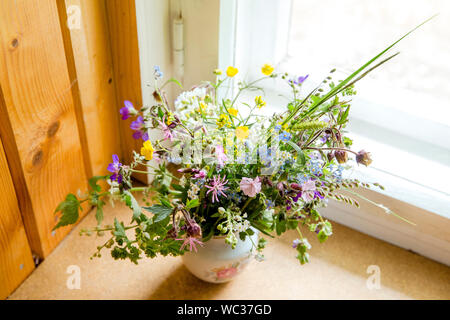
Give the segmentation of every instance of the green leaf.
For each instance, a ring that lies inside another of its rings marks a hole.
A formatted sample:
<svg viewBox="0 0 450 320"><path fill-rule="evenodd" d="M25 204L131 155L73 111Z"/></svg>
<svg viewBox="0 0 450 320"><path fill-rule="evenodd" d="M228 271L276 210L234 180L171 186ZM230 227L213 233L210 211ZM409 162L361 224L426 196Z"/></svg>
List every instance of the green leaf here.
<svg viewBox="0 0 450 320"><path fill-rule="evenodd" d="M186 204L186 209L189 209L194 208L200 205L199 199L198 198L196 199L188 200Z"/></svg>
<svg viewBox="0 0 450 320"><path fill-rule="evenodd" d="M157 204L150 207L143 207L144 209L149 211L153 213L156 216L153 218L153 222L155 223L163 220L171 214L172 210L172 209L162 205L158 204Z"/></svg>
<svg viewBox="0 0 450 320"><path fill-rule="evenodd" d="M114 232L113 232L116 237L121 238L127 238L124 227L122 223L118 223L120 222L115 218L114 221Z"/></svg>
<svg viewBox="0 0 450 320"><path fill-rule="evenodd" d="M171 78L169 79L165 82L161 88L162 88L169 83L172 83L170 82L177 84L182 90L183 88L183 87L181 83L176 79L175 78Z"/></svg>
<svg viewBox="0 0 450 320"><path fill-rule="evenodd" d="M61 211L62 214L57 224L53 229L54 230L60 227L65 226L76 223L78 219L79 215L78 210L81 209L81 203L74 194L68 194L65 200L58 205L54 213Z"/></svg>
<svg viewBox="0 0 450 320"><path fill-rule="evenodd" d="M158 198L161 204L166 207L172 209L172 206L170 202L166 197L161 196Z"/></svg>
<svg viewBox="0 0 450 320"><path fill-rule="evenodd" d="M134 220L138 219L141 214L141 210L140 206L132 194L127 190L126 189L123 193L123 195L126 205L132 209L133 211L133 220Z"/></svg>
<svg viewBox="0 0 450 320"><path fill-rule="evenodd" d="M302 165L304 165L306 163L306 159L305 155L302 150L298 145L291 141L287 141L287 143L295 149L297 153L297 161Z"/></svg>
<svg viewBox="0 0 450 320"><path fill-rule="evenodd" d="M89 179L88 183L92 190L96 192L100 192L101 191L101 187L96 183L100 180L104 180L110 176L108 175L104 176L93 176L93 177Z"/></svg>

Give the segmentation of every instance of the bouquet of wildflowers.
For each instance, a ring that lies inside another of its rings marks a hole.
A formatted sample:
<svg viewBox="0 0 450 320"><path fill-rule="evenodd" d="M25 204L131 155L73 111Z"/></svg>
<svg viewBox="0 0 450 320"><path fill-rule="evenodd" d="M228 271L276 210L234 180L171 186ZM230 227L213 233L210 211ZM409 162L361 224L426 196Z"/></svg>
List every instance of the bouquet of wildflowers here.
<svg viewBox="0 0 450 320"><path fill-rule="evenodd" d="M359 207L359 200L368 201L390 213L394 213L380 204L374 203L358 194L356 188L384 187L376 183L371 183L345 178L344 171L356 164L367 166L372 162L370 153L364 150L352 151L352 141L346 134L351 98L355 93L354 84L372 70L397 54L376 61L403 37L341 81L333 81L333 69L315 89L304 96L301 91L303 83L308 80L308 75L295 76L285 73L279 74L268 64L261 67L261 78L248 83L240 79L232 95L220 95L239 76L237 68L230 66L225 71L215 70L216 81L204 83L180 94L173 104L168 101L163 88L170 82L178 83L174 78L162 83L163 75L159 67L155 67L154 105L137 108L128 100L120 110L121 118L130 123L134 138L142 141L142 148L134 154L133 163L123 165L117 155L113 155L113 161L108 167L110 175L90 179L90 193L80 198L70 193L56 210L62 214L56 228L77 222L80 202L87 201L96 208L97 227L90 230L82 230L83 234L99 234L110 233L110 237L93 256L99 257L102 249L108 248L115 259L129 259L135 263L143 256L152 258L159 254L178 256L187 251L195 251L213 236L223 236L225 242L234 248L238 240L253 235L256 230L267 236L253 244L255 257L261 261L266 242L265 238L278 236L289 230L298 230L298 238L291 244L301 265L309 261L308 251L310 244L300 230L308 229L322 242L332 235L332 225L319 212L332 199ZM292 93L286 104L279 107L280 112L268 115L263 112L266 107L263 91L259 91L258 84L269 79L286 82ZM102 226L103 214L102 209L107 199L123 201L131 210L132 214L128 224L115 220L113 225ZM154 178L149 186L135 186L131 177L134 172L150 173ZM110 189L103 192L97 182L102 179L108 182ZM136 193L142 193L146 206L141 206L135 198ZM245 102L241 97L244 92L252 97ZM131 238L129 230L135 230Z"/></svg>

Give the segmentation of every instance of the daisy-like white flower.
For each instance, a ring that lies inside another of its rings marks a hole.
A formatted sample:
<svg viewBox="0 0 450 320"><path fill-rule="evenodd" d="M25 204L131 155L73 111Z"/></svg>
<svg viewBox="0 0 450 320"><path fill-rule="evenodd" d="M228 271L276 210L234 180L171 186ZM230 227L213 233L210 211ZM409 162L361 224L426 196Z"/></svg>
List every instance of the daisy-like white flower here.
<svg viewBox="0 0 450 320"><path fill-rule="evenodd" d="M227 181L225 175L222 179L219 174L219 176L214 176L213 180L210 185L206 185L205 187L209 189L206 194L208 194L212 192L212 202L219 201L218 199L218 195L222 195L226 198L228 196L223 192L229 188L224 186L229 182Z"/></svg>

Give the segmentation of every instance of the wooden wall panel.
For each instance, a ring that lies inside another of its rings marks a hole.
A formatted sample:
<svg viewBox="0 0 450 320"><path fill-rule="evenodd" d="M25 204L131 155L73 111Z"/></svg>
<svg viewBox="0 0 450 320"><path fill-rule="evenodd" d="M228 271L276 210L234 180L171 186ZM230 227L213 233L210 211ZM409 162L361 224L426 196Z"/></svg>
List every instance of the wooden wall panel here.
<svg viewBox="0 0 450 320"><path fill-rule="evenodd" d="M19 210L18 204L2 143L0 139L0 201L2 208L0 212L0 299L4 299L34 270L34 264Z"/></svg>
<svg viewBox="0 0 450 320"><path fill-rule="evenodd" d="M80 140L64 49L56 1L52 0L29 1L25 0L1 0L0 5L0 83L2 94L0 101L0 131L14 183L31 249L41 257L46 257L57 244L69 232L70 227L61 228L55 232L51 232L56 222L54 212L57 205L69 192L86 191L86 177Z"/></svg>
<svg viewBox="0 0 450 320"><path fill-rule="evenodd" d="M60 13L60 17L71 80L76 80L75 102L82 116L84 134L86 141L86 155L88 159L89 175L108 175L107 166L112 160L112 153L121 155L120 137L118 129L119 123L119 108L116 103L115 87L113 76L113 69L105 0L57 0ZM81 21L80 28L68 28L66 23L67 19L67 8L72 15L71 19L79 17Z"/></svg>
<svg viewBox="0 0 450 320"><path fill-rule="evenodd" d="M120 108L123 104L124 100L132 101L139 109L142 105L142 99L140 69L138 39L137 33L136 10L135 0L108 0L106 3L111 43L115 82L117 103ZM134 140L132 137L132 131L129 127L131 119L124 121L120 121L120 128L122 139L122 144L123 156L127 164L133 160L132 153L133 150L139 152L142 145L142 140ZM147 182L147 176L143 174L136 174L135 177L142 182Z"/></svg>

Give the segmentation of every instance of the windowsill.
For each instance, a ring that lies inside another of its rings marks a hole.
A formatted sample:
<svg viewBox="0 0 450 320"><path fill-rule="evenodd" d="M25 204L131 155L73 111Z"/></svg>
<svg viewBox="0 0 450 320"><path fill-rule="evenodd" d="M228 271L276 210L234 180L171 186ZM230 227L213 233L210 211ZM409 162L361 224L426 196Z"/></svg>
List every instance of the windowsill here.
<svg viewBox="0 0 450 320"><path fill-rule="evenodd" d="M310 263L302 266L297 261L291 243L298 236L294 229L277 239L270 239L265 251L266 261L262 262L253 261L241 275L230 283L215 285L208 284L192 276L183 265L180 257L158 257L154 259L142 259L137 266L128 261L114 261L106 250L100 258L89 259L99 245L103 244L106 239L91 237L79 237L79 229L90 228L96 225L94 209L92 210L8 299L449 299L449 268L443 265L347 228L338 223L333 223L333 234L327 242L320 244L314 234L307 233L312 246ZM104 224L111 224L115 216L120 221L129 221L131 212L123 203L118 203L113 209L109 203L104 208ZM71 265L78 265L81 270L81 290L69 290L66 285L68 277L67 267ZM381 289L368 290L366 283L370 275L366 269L371 265L377 265L381 271Z"/></svg>

